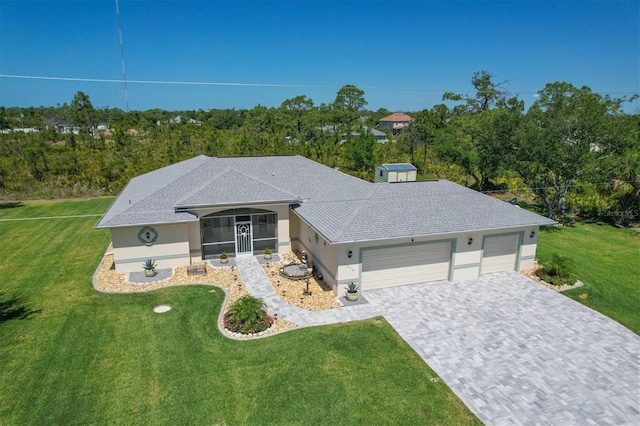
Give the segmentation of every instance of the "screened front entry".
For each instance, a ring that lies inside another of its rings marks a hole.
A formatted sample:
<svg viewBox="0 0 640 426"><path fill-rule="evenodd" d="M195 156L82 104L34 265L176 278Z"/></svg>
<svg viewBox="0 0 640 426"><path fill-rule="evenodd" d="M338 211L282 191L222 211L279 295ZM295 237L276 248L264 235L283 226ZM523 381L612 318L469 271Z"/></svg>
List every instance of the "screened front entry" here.
<svg viewBox="0 0 640 426"><path fill-rule="evenodd" d="M203 259L217 258L222 252L226 252L229 256L248 254L260 254L264 249L269 248L277 252L277 214L266 210L250 209L234 209L212 214L201 218L200 222L201 228L201 239Z"/></svg>

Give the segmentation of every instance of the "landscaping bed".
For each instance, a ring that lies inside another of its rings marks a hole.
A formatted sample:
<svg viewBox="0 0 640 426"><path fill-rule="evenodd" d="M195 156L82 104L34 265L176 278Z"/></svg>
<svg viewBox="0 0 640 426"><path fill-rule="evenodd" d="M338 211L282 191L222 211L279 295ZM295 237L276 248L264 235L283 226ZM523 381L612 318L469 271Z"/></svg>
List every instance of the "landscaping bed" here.
<svg viewBox="0 0 640 426"><path fill-rule="evenodd" d="M558 292L562 292L580 287L584 285L583 281L576 280L575 284L571 285L564 285L560 286L551 284L541 279L535 272L542 267L540 264L536 263L533 268L521 271L521 275L522 274L531 279L543 285L548 288Z"/></svg>
<svg viewBox="0 0 640 426"><path fill-rule="evenodd" d="M227 267L215 268L205 262L198 264L205 268L207 274L201 275L189 275L187 266L174 268L173 273L169 278L146 284L127 282L127 273L119 273L112 269L114 255L110 253L105 255L95 274L94 285L97 291L113 293L136 293L149 291L171 286L192 285L196 284L213 285L224 289L228 296L222 314L226 314L230 306L239 299L248 294L239 272L236 268ZM272 334L291 329L296 328L296 324L290 321L276 318L275 325L262 335ZM237 339L237 334L227 334Z"/></svg>
<svg viewBox="0 0 640 426"><path fill-rule="evenodd" d="M303 293L307 288L306 280L295 280L284 277L279 274L279 270L285 266L294 263L299 263L298 257L293 253L290 252L282 255L282 261L263 265L263 269L278 297L284 302L311 311L317 311L338 308L342 306L336 299L336 297L331 287L315 276L308 277L310 295L304 295Z"/></svg>

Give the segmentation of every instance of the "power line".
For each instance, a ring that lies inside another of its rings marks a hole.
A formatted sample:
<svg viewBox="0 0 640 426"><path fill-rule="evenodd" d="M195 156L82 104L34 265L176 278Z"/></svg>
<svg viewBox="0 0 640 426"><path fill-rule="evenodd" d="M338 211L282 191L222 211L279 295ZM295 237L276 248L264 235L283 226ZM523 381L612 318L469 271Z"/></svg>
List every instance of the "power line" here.
<svg viewBox="0 0 640 426"><path fill-rule="evenodd" d="M237 87L287 88L326 89L339 89L343 86L332 85L294 84L264 83L228 82L185 81L149 80L126 80L114 79L66 77L4 74L0 74L0 78L6 78L59 81L67 81L101 83L147 84L164 85L181 85L204 86ZM472 90L436 89L413 87L360 86L362 90L397 91L434 92L474 93L478 91L474 89ZM617 91L615 92L590 92L595 94L618 95L627 95L640 94L638 91ZM516 94L529 94L534 95L539 93L539 91L510 91ZM124 71L124 61L123 63L123 73Z"/></svg>

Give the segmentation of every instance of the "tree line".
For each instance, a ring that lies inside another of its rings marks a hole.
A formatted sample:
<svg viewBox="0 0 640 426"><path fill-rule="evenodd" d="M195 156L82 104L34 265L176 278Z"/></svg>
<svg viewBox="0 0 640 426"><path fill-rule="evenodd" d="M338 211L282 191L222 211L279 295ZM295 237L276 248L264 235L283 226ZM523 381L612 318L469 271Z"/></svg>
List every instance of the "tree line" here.
<svg viewBox="0 0 640 426"><path fill-rule="evenodd" d="M70 103L54 107L0 108L0 197L5 199L42 198L117 194L132 177L201 154L212 156L269 155L300 155L371 181L376 164L393 162L410 162L418 168L420 179L446 178L483 191L516 195L537 204L547 216L560 219L577 215L624 225L640 219L640 115L624 113L623 105L636 98L612 98L563 82L550 83L540 90L533 104L526 111L524 102L506 89L507 82L498 82L485 70L472 76L473 95L445 93L442 104L409 114L414 120L397 138L387 133L387 143L379 143L372 133L379 119L391 113L387 110L367 111L364 91L351 84L341 87L331 103L317 105L304 94L284 100L279 107L256 106L248 110L224 109L181 111L152 110L125 112L116 108L94 108L87 93L78 92ZM63 132L57 122L69 125ZM33 133L13 129L38 129Z"/></svg>

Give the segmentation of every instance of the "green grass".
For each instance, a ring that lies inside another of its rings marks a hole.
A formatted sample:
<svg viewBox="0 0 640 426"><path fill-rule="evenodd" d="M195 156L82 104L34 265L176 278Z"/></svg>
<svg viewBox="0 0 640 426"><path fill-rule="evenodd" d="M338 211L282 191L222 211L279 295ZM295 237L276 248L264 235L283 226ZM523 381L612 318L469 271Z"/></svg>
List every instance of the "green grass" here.
<svg viewBox="0 0 640 426"><path fill-rule="evenodd" d="M18 305L33 312L27 319L5 318L0 323L0 424L13 424L413 424L480 424L444 383L429 381L435 374L384 320L371 320L298 330L261 340L238 342L221 336L216 325L224 294L204 286L176 287L135 295L100 294L91 287L91 277L109 241L109 233L92 229L97 217L0 222L0 293L0 301L16 295L23 300ZM112 200L110 199L29 204L22 207L0 208L0 219L102 213ZM165 302L174 308L166 314L154 314L151 308Z"/></svg>
<svg viewBox="0 0 640 426"><path fill-rule="evenodd" d="M562 293L614 319L640 335L640 232L607 226L579 223L574 227L559 227L545 228L540 232L538 244L538 258L542 264L549 260L553 251L575 260L575 271L577 276L585 285L579 288ZM586 300L579 298L583 294L587 294Z"/></svg>

